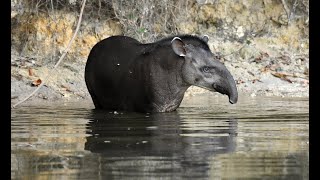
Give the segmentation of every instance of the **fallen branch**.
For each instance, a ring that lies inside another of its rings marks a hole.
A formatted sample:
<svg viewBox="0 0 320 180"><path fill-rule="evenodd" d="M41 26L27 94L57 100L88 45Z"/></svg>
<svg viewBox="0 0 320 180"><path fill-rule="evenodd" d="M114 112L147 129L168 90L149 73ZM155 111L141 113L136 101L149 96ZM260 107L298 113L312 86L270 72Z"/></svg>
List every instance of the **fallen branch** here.
<svg viewBox="0 0 320 180"><path fill-rule="evenodd" d="M34 95L47 81L51 74L52 74L53 70L55 70L62 61L67 53L70 47L76 36L81 24L83 11L85 6L86 0L83 0L83 1L79 17L77 26L75 32L73 36L69 42L64 52L58 61L55 65L53 69L51 69L50 74L49 72L45 78L44 77L41 84L28 96L24 99L13 105L12 108L14 108L20 104L24 102Z"/></svg>
<svg viewBox="0 0 320 180"><path fill-rule="evenodd" d="M301 75L293 74L291 74L283 72L280 73L280 72L271 71L270 73L274 76L281 79L286 81L290 83L294 82L290 79L288 78L290 77L295 78L299 78L309 81L309 79L308 78Z"/></svg>
<svg viewBox="0 0 320 180"><path fill-rule="evenodd" d="M285 0L281 0L282 2L282 4L284 8L287 15L288 21L288 25L290 22L291 16L291 12Z"/></svg>
<svg viewBox="0 0 320 180"><path fill-rule="evenodd" d="M272 75L276 77L286 81L290 83L292 83L292 81L288 78L287 77L288 75L283 73L273 72L271 72Z"/></svg>

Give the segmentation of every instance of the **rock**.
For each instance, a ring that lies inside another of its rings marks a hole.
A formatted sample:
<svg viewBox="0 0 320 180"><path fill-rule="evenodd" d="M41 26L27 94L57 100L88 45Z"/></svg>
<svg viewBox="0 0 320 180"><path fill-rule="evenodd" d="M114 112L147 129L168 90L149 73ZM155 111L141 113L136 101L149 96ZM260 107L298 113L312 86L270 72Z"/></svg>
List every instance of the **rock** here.
<svg viewBox="0 0 320 180"><path fill-rule="evenodd" d="M218 0L196 0L196 2L200 5L213 4Z"/></svg>
<svg viewBox="0 0 320 180"><path fill-rule="evenodd" d="M237 29L236 33L239 38L243 37L244 35L244 30L242 26L239 26Z"/></svg>
<svg viewBox="0 0 320 180"><path fill-rule="evenodd" d="M260 54L258 50L253 46L247 46L243 47L239 52L240 56L243 60L249 60L257 57L261 55Z"/></svg>

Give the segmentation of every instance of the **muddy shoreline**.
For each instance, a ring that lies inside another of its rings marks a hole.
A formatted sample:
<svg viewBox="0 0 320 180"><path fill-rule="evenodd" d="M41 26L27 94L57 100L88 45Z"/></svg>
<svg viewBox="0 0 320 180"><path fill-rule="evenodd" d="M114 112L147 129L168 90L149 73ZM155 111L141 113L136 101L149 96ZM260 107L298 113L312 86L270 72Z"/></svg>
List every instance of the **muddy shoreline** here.
<svg viewBox="0 0 320 180"><path fill-rule="evenodd" d="M309 97L309 1L295 1L295 3L287 1L244 1L210 0L206 1L198 0L185 1L179 0L168 4L157 1L112 1L113 3L101 3L97 1L88 1L84 10L81 26L62 63L52 73L51 70L64 52L75 31L79 16L80 1L60 2L62 6L53 6L52 1L46 1L40 5L26 1L11 1L11 103L13 104L27 97L48 75L50 79L32 98L20 105L27 105L31 103L42 104L54 102L75 101L91 101L84 80L84 69L87 58L91 49L97 42L114 35L125 35L136 39L142 43L152 43L170 35L187 34L202 36L208 34L209 40L208 44L213 54L226 66L233 76L238 88L240 98L244 96L255 98L262 96L293 97ZM190 87L186 93L185 98L203 93L212 93L196 87ZM290 16L286 7L292 7ZM214 97L222 94L213 93Z"/></svg>
<svg viewBox="0 0 320 180"><path fill-rule="evenodd" d="M259 98L259 96L295 97L309 97L309 83L308 79L297 76L286 76L285 78L273 71L260 71L259 64L254 63L232 62L225 61L224 63L233 75L236 82L239 93L239 98L245 96L253 98ZM39 105L62 102L91 102L91 98L87 90L84 79L84 63L73 63L65 62L49 75L49 80L34 96L18 106ZM12 61L11 72L11 104L13 105L26 97L34 91L37 87L39 80L43 79L51 70L53 66L51 65L38 65L31 60L21 61L16 58L16 62L13 57ZM193 86L191 86L185 94L184 98L186 98L200 94L207 93L211 93L214 97L223 96L223 95Z"/></svg>

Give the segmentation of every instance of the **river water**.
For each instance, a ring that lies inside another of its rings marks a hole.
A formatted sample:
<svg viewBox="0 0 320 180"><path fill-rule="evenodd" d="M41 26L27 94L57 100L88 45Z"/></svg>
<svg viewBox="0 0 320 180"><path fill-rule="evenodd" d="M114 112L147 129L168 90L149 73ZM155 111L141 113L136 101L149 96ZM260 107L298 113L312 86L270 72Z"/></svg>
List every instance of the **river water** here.
<svg viewBox="0 0 320 180"><path fill-rule="evenodd" d="M228 103L227 97L209 94L185 98L176 112L168 113L142 114L137 113L94 111L91 102L84 102L57 104L37 106L20 107L12 110L11 121L11 173L12 179L273 179L309 179L309 98L253 97L239 97L238 103L234 105Z"/></svg>

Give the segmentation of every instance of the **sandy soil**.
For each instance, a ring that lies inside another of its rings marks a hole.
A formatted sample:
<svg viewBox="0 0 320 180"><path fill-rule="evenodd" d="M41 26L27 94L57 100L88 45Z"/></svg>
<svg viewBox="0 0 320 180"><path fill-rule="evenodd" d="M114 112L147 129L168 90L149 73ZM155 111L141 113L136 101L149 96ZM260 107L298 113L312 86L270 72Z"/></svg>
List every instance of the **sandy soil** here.
<svg viewBox="0 0 320 180"><path fill-rule="evenodd" d="M46 104L51 102L80 101L91 101L91 98L87 90L84 79L84 69L85 65L82 60L81 63L72 63L66 62L61 64L56 70L52 71L52 65L37 64L30 58L21 59L21 57L16 56L12 56L11 77L11 101L12 105L25 98L36 88L39 83L39 79L42 80L51 70L51 73L47 82L36 94L20 105L39 104L37 105ZM264 96L297 97L309 97L309 84L308 77L300 74L292 75L285 73L281 73L267 69L260 63L235 62L224 61L224 63L233 75L238 87L239 95L239 99L243 96L255 97ZM207 93L209 91L193 86L188 89L185 95L185 98L203 93ZM223 96L218 93L214 93L214 96ZM295 68L299 68L299 66L290 68L296 72Z"/></svg>
<svg viewBox="0 0 320 180"><path fill-rule="evenodd" d="M197 0L192 3L183 5L186 1L181 0L176 3L184 6L178 7L152 1L148 4L137 1L119 1L118 7L114 2L111 8L109 3L100 3L88 2L78 35L68 51L65 59L55 71L50 71L63 52L72 37L78 19L79 9L77 4L71 4L66 2L64 8L51 10L51 2L44 2L42 8L23 1L11 1L12 10L11 15L11 96L13 104L23 99L34 90L39 83L49 74L50 79L40 91L22 105L48 103L55 101L91 101L84 80L84 70L86 59L91 48L99 41L110 36L124 34L137 39L142 42L152 42L170 34L186 34L209 35L209 48L227 67L233 76L238 86L240 96L256 97L263 96L294 97L309 97L309 6L308 1L297 1L298 4L286 1L288 5L294 6L289 18L283 1L232 1L224 0L216 1L212 0L204 1ZM185 98L209 91L195 87L190 87L185 96ZM148 14L143 17L153 16L151 18L144 18L133 14ZM169 30L171 26L178 31ZM163 19L163 12L167 13Z"/></svg>

